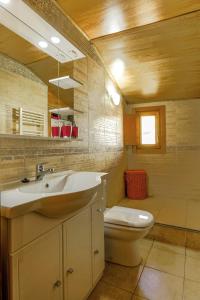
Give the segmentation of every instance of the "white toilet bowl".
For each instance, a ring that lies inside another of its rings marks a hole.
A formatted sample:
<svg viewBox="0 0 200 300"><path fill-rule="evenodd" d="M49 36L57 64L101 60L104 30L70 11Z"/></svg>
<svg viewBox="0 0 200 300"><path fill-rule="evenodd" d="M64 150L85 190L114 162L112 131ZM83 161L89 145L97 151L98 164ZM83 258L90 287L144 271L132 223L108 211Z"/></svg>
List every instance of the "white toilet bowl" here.
<svg viewBox="0 0 200 300"><path fill-rule="evenodd" d="M123 207L117 206L105 210L104 215L105 246L105 254L106 260L123 265L128 266L135 266L140 264L141 258L138 247L140 239L147 235L154 223L154 218L152 214L146 211Z"/></svg>

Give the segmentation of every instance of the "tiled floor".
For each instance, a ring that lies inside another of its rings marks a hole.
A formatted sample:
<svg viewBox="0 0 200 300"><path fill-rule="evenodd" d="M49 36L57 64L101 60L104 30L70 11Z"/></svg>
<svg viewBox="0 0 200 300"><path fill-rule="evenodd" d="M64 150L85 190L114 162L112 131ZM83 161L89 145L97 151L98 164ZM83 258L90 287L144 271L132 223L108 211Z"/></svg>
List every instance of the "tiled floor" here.
<svg viewBox="0 0 200 300"><path fill-rule="evenodd" d="M97 286L88 299L89 300L200 300L200 251L195 251L187 248L145 239L141 240L140 249L143 259L143 263L137 267L124 267L116 264L106 263L105 271L102 279Z"/></svg>
<svg viewBox="0 0 200 300"><path fill-rule="evenodd" d="M123 199L118 205L139 209L146 210L153 214L156 222L162 224L176 226L196 230L200 230L200 217L199 219L200 199L192 199L186 200L180 197L167 197L156 196L141 200L131 200L127 198Z"/></svg>

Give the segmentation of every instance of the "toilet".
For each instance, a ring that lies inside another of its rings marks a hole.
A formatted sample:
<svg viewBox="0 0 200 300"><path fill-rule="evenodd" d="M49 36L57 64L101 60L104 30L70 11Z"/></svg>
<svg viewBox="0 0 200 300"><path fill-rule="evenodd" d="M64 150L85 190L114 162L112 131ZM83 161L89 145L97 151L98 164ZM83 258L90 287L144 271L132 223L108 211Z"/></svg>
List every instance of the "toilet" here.
<svg viewBox="0 0 200 300"><path fill-rule="evenodd" d="M114 207L106 209L104 213L104 221L105 243L105 256L106 260L115 263L122 265L129 266L136 266L140 264L142 259L140 254L139 247L140 239L146 236L152 227L154 223L154 218L152 214L146 211L118 206L114 206Z"/></svg>

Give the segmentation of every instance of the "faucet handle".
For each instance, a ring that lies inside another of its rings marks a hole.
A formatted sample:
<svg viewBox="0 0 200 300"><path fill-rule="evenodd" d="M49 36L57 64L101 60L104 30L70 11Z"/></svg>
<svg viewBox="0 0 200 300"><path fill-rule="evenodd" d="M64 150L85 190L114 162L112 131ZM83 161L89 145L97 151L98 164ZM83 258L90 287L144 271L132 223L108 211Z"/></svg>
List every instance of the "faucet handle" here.
<svg viewBox="0 0 200 300"><path fill-rule="evenodd" d="M40 163L36 164L36 170L39 171L44 171L44 165L48 163L44 162L42 163Z"/></svg>

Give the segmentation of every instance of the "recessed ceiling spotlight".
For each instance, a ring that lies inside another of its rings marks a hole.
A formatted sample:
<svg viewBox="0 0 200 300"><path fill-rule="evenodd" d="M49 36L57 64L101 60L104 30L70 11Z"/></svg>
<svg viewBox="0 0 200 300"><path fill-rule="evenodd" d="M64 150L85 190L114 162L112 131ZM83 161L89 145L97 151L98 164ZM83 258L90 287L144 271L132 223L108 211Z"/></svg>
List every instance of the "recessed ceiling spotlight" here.
<svg viewBox="0 0 200 300"><path fill-rule="evenodd" d="M40 41L38 44L40 47L44 49L48 47L48 43L45 41Z"/></svg>
<svg viewBox="0 0 200 300"><path fill-rule="evenodd" d="M7 4L11 1L9 0L0 0L0 3Z"/></svg>
<svg viewBox="0 0 200 300"><path fill-rule="evenodd" d="M60 39L58 37L54 36L52 38L51 36L51 41L55 44L59 44L60 43Z"/></svg>

